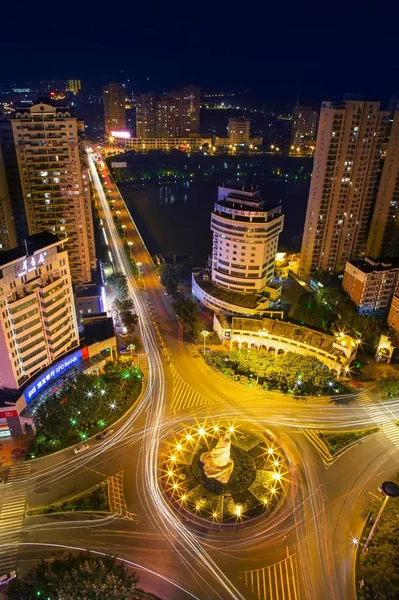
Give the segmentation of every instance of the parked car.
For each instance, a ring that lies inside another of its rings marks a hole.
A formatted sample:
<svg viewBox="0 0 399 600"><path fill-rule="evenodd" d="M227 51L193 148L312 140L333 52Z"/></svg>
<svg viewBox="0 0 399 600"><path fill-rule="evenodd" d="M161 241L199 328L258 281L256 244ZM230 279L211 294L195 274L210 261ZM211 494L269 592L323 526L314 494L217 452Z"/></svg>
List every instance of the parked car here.
<svg viewBox="0 0 399 600"><path fill-rule="evenodd" d="M87 444L81 444L81 445L75 448L74 451L75 454L78 454L85 451L89 449L89 445Z"/></svg>
<svg viewBox="0 0 399 600"><path fill-rule="evenodd" d="M0 577L0 586L8 584L11 581L16 578L16 571L11 571L1 576Z"/></svg>
<svg viewBox="0 0 399 600"><path fill-rule="evenodd" d="M115 431L112 429L108 429L108 430L101 432L97 437L96 435L96 439L100 439L101 440L106 438L110 436Z"/></svg>

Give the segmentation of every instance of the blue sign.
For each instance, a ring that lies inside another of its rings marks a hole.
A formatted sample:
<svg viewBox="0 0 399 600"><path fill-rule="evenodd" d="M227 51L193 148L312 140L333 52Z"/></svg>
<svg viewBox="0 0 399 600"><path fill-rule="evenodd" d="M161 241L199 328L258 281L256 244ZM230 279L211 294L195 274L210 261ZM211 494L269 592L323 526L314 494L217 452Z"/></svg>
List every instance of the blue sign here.
<svg viewBox="0 0 399 600"><path fill-rule="evenodd" d="M78 364L82 359L82 350L79 350L69 355L60 361L54 364L31 384L25 391L24 394L25 400L27 404L39 393L45 389L47 385L62 374Z"/></svg>

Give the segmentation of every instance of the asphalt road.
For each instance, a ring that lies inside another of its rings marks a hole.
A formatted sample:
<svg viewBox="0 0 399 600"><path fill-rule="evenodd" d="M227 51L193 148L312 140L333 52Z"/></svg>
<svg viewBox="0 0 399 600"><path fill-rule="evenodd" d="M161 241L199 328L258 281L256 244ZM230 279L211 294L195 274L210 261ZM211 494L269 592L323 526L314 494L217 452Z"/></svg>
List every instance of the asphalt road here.
<svg viewBox="0 0 399 600"><path fill-rule="evenodd" d="M69 450L32 462L29 471L0 489L0 507L18 497L30 507L41 506L78 493L109 477L119 478L122 490L118 514L88 520L85 514L66 515L63 520L54 516L21 518L20 522L2 518L0 533L3 552L19 542L18 569L23 572L42 556L48 556L53 544L110 552L133 563L141 575L143 587L164 598L235 599L326 599L349 600L355 597L354 565L355 551L352 539L360 534L371 497L380 483L394 473L397 465L399 441L389 428L391 421L399 416L399 400L382 403L372 390L353 397L301 401L276 393L268 393L227 380L206 365L194 347L184 343L169 297L165 296L147 250L106 168L102 169L114 206L136 262L140 262L141 280L135 281L98 174L93 156L89 156L91 173L97 194L100 213L114 265L128 276L129 288L140 322L141 335L147 360L145 390L140 401L121 422L111 437L100 443L92 441L88 453L76 456ZM159 457L164 452L166 440L185 427L218 420L258 431L270 431L289 459L289 491L279 510L267 520L260 520L223 532L180 520L165 499L159 486ZM312 435L312 430L345 430L375 426L376 422L383 425L382 431L363 440L334 461L326 461Z"/></svg>

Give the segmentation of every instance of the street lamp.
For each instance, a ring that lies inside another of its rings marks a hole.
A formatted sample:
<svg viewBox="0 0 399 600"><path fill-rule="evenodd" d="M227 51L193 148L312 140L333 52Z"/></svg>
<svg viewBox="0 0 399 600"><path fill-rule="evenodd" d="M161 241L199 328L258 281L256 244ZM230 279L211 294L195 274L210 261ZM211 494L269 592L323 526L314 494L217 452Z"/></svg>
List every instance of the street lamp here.
<svg viewBox="0 0 399 600"><path fill-rule="evenodd" d="M378 523L380 519L388 501L389 497L395 498L399 497L399 486L392 482L383 482L379 489L385 496L379 511L372 528L366 541L362 549L362 554L367 554L369 545Z"/></svg>
<svg viewBox="0 0 399 600"><path fill-rule="evenodd" d="M141 262L136 262L136 265L138 269L139 280L141 278L141 274L140 267L141 267L143 263Z"/></svg>
<svg viewBox="0 0 399 600"><path fill-rule="evenodd" d="M132 257L132 249L133 243L132 241L128 241L129 253L131 259Z"/></svg>
<svg viewBox="0 0 399 600"><path fill-rule="evenodd" d="M120 226L122 227L123 231L123 236L126 237L126 230L127 226L125 225Z"/></svg>
<svg viewBox="0 0 399 600"><path fill-rule="evenodd" d="M206 339L210 334L210 332L206 330L203 330L201 333L201 334L203 337L203 345L204 345L203 350L204 356L205 354L205 349Z"/></svg>

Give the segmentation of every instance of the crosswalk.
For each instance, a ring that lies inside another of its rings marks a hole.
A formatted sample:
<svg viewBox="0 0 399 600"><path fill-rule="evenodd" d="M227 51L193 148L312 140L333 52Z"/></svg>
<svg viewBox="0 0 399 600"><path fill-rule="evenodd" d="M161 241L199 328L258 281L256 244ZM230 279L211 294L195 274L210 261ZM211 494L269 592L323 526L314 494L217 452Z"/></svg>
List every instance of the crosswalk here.
<svg viewBox="0 0 399 600"><path fill-rule="evenodd" d="M15 569L18 547L19 538L25 511L26 499L27 492L24 488L19 489L15 484L21 484L29 478L31 467L31 463L24 463L11 466L7 479L7 483L4 487L4 495L1 503L0 514L0 575Z"/></svg>
<svg viewBox="0 0 399 600"><path fill-rule="evenodd" d="M239 577L243 580L246 586L250 588L252 593L260 600L299 600L300 596L296 558L294 553L281 561L260 569L244 571L239 573Z"/></svg>
<svg viewBox="0 0 399 600"><path fill-rule="evenodd" d="M374 402L366 392L361 392L357 397L357 401L369 415L377 425L380 425L381 430L396 447L399 448L399 426L394 423L394 415L392 415L388 408L385 407L383 403L378 400Z"/></svg>
<svg viewBox="0 0 399 600"><path fill-rule="evenodd" d="M205 405L210 403L208 399L202 394L191 387L187 382L183 380L174 368L172 368L173 384L173 398L171 407L171 411L174 413L186 409L193 407Z"/></svg>
<svg viewBox="0 0 399 600"><path fill-rule="evenodd" d="M187 346L189 350L192 355L197 355L198 353L198 348L192 343L188 343Z"/></svg>

